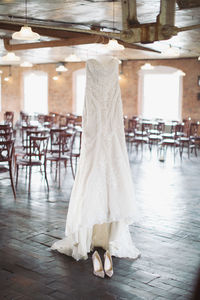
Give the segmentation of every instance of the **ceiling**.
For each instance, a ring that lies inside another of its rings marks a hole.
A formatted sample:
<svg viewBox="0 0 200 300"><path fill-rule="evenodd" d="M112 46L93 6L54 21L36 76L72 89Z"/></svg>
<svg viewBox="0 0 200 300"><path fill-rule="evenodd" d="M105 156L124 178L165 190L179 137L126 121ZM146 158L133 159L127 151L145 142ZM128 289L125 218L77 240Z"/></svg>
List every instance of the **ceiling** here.
<svg viewBox="0 0 200 300"><path fill-rule="evenodd" d="M65 57L71 53L77 53L83 61L90 57L104 53L108 53L107 47L99 42L107 43L108 38L107 34L114 34L118 37L123 30L122 9L122 4L120 0L109 1L101 0L47 0L27 0L27 19L28 23L36 32L40 33L41 38L38 43L58 40L62 39L63 45L68 38L73 39L70 46L49 47L33 49L15 50L16 55L20 56L22 61L27 60L33 63L50 63L64 61ZM159 53L171 46L180 51L179 57L198 57L200 53L200 0L182 0L176 1L175 12L175 28L182 28L189 29L180 32L176 35L166 40L152 42L144 41L144 43L138 42L125 43L126 47L125 50L111 53L124 60L131 59L165 59L169 56ZM0 0L0 56L6 55L3 38L11 38L13 32L17 30L26 22L25 13L25 0ZM160 0L137 0L137 20L139 25L134 24L130 25L128 29L133 29L141 24L155 24L160 11ZM10 40L8 44L19 44L19 42ZM94 43L97 39L99 43ZM127 0L127 2L132 1L136 0ZM168 17L171 14L169 10ZM80 41L81 45L77 45Z"/></svg>

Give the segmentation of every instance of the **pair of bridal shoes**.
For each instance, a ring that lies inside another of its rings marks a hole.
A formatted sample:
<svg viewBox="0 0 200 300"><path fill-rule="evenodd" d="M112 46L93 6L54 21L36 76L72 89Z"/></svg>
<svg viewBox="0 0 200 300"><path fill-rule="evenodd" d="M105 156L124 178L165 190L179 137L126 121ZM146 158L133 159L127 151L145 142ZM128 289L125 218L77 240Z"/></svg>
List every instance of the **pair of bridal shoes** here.
<svg viewBox="0 0 200 300"><path fill-rule="evenodd" d="M95 251L92 256L93 266L93 271L94 275L98 276L99 277L103 278L105 277L105 273L108 277L112 277L113 273L113 269L112 258L109 252L110 251L106 251L104 255L104 268L100 257L98 252L96 251Z"/></svg>

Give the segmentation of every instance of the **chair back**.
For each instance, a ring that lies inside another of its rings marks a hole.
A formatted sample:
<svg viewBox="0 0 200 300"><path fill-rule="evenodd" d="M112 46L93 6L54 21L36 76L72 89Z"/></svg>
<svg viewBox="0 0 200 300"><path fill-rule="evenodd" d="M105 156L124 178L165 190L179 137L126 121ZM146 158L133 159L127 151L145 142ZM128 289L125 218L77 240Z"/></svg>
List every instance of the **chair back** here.
<svg viewBox="0 0 200 300"><path fill-rule="evenodd" d="M174 137L175 139L179 138L179 137L184 135L184 125L182 124L176 124L174 130Z"/></svg>
<svg viewBox="0 0 200 300"><path fill-rule="evenodd" d="M11 161L13 153L14 145L14 140L3 140L5 141L0 141L0 162L4 162Z"/></svg>
<svg viewBox="0 0 200 300"><path fill-rule="evenodd" d="M27 125L29 126L22 126L21 131L22 145L23 149L27 149L25 148L29 147L29 134L27 134L27 132L36 130L39 127L35 126L31 126Z"/></svg>
<svg viewBox="0 0 200 300"><path fill-rule="evenodd" d="M3 134L8 133L12 133L13 130L10 124L1 124L0 127L0 135Z"/></svg>
<svg viewBox="0 0 200 300"><path fill-rule="evenodd" d="M30 116L22 111L20 111L20 123L24 124L22 123L24 123L28 125L29 123L30 125Z"/></svg>
<svg viewBox="0 0 200 300"><path fill-rule="evenodd" d="M4 133L0 132L0 141L6 141L11 140L13 136L13 132L12 131Z"/></svg>
<svg viewBox="0 0 200 300"><path fill-rule="evenodd" d="M27 150L27 154L29 158L30 164L33 160L37 159L41 161L42 159L46 157L46 156L48 145L49 136L40 136L30 135L29 142L29 146Z"/></svg>
<svg viewBox="0 0 200 300"><path fill-rule="evenodd" d="M198 136L198 134L199 124L194 122L195 123L191 123L190 126L190 128L189 133L190 131L190 136Z"/></svg>
<svg viewBox="0 0 200 300"><path fill-rule="evenodd" d="M71 142L73 135L73 133L66 132L66 128L62 129L61 128L59 129L51 129L50 134L51 139L50 153L52 154L56 154L60 159L62 155L63 155L70 151L71 146Z"/></svg>
<svg viewBox="0 0 200 300"><path fill-rule="evenodd" d="M60 115L59 118L59 127L66 127L68 123L68 120L66 115Z"/></svg>
<svg viewBox="0 0 200 300"><path fill-rule="evenodd" d="M77 153L75 154L80 155L81 150L82 134L82 130L77 130L77 132L76 130L72 136L70 151L71 151L71 155L73 155L73 153Z"/></svg>
<svg viewBox="0 0 200 300"><path fill-rule="evenodd" d="M59 128L52 128L50 131L50 152L53 153L58 153L59 151L60 138L60 134L65 132L65 129Z"/></svg>
<svg viewBox="0 0 200 300"><path fill-rule="evenodd" d="M133 132L137 129L138 123L139 122L135 119L129 119L128 122L128 132Z"/></svg>
<svg viewBox="0 0 200 300"><path fill-rule="evenodd" d="M10 111L6 111L4 114L4 119L5 123L9 124L13 127L14 116L14 112Z"/></svg>

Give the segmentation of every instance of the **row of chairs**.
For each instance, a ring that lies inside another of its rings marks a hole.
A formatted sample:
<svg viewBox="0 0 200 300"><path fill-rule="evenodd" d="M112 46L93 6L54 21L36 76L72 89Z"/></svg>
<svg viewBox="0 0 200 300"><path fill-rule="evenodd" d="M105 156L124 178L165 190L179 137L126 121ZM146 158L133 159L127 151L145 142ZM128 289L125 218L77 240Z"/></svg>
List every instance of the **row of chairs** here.
<svg viewBox="0 0 200 300"><path fill-rule="evenodd" d="M50 162L51 166L54 162L56 165L55 179L57 179L57 172L58 174L59 188L61 181L61 165L63 162L66 168L68 162L69 163L72 173L74 179L77 167L77 161L80 155L80 150L82 131L80 130L68 130L68 128L53 128L49 130L45 129L37 128L34 126L27 126L26 130L23 134L22 142L15 145L15 141L12 135L12 129L6 125L0 127L0 163L8 162L8 167L0 166L0 172L9 171L14 197L16 198L15 186L17 188L19 173L19 168L22 167L22 170L29 168L29 175L28 192L30 193L32 173L32 168L38 166L44 175L47 186L47 190L49 191L49 187L47 175L47 163ZM16 184L14 184L13 175L13 169L16 174Z"/></svg>
<svg viewBox="0 0 200 300"><path fill-rule="evenodd" d="M128 125L126 129L126 138L129 151L133 144L136 146L136 150L138 151L139 144L143 150L143 145L147 144L151 152L153 144L154 145L158 146L158 150L163 151L165 155L169 145L174 151L174 156L177 148L179 151L181 159L182 157L184 148L186 148L188 153L188 157L190 157L190 153L194 150L195 155L197 156L197 150L200 144L199 127L199 122L191 122L187 121L180 123L174 121L169 124L167 124L163 121L152 122L148 120L139 121L138 119L134 118L128 120Z"/></svg>
<svg viewBox="0 0 200 300"><path fill-rule="evenodd" d="M82 117L71 113L65 114L60 114L52 112L48 113L50 114L35 114L34 119L35 120L37 120L40 125L47 128L59 127L59 128L69 126L73 127L77 126L81 126L82 121ZM30 125L32 120L33 116L27 114L21 111L20 114L20 124L23 124Z"/></svg>

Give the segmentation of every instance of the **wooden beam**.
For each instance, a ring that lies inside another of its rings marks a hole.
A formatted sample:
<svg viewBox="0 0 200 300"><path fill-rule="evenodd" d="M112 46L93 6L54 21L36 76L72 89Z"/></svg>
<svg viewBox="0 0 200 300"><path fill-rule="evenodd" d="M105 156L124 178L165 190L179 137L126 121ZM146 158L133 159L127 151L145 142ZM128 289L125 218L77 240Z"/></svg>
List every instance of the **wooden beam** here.
<svg viewBox="0 0 200 300"><path fill-rule="evenodd" d="M97 43L104 43L108 42L108 38L106 42L102 37L98 36L95 36L89 35L85 37L72 38L56 40L39 42L28 43L10 44L10 39L8 38L4 38L4 46L7 51L25 50L29 49L33 49L50 47L54 47L71 46L86 44Z"/></svg>
<svg viewBox="0 0 200 300"><path fill-rule="evenodd" d="M99 43L106 44L109 40L109 36L104 36L104 32L90 32L92 33L86 32L87 33L72 31L67 31L67 28L63 29L39 27L35 25L31 25L32 30L36 32L42 36L46 36L59 38L62 40L45 42L40 42L17 44L11 44L7 41L5 41L5 47L8 51L8 48L13 50L19 50L32 49L48 47L67 46L79 45L84 44ZM0 29L3 29L12 31L19 31L21 27L21 24L15 24L8 22L4 22L0 21ZM158 53L160 53L160 51L137 45L130 43L125 42L118 40L121 44L128 48L136 49Z"/></svg>
<svg viewBox="0 0 200 300"><path fill-rule="evenodd" d="M105 37L95 36L90 35L89 37L63 39L59 40L50 41L38 42L30 43L10 44L11 39L7 38L3 38L5 50L9 51L24 50L41 48L50 47L74 46L76 45L89 44L96 43L107 44L109 40L109 39ZM160 53L159 51L138 45L130 44L122 41L118 41L120 44L127 48L140 50L154 52Z"/></svg>
<svg viewBox="0 0 200 300"><path fill-rule="evenodd" d="M174 26L175 22L175 7L176 1L174 0L160 0L160 12L157 18L159 25L167 25Z"/></svg>
<svg viewBox="0 0 200 300"><path fill-rule="evenodd" d="M137 15L137 5L136 0L121 0L122 12L122 19L123 29L124 31L127 30L135 24L138 24Z"/></svg>
<svg viewBox="0 0 200 300"><path fill-rule="evenodd" d="M58 29L41 27L36 25L31 25L32 30L35 32L36 32L42 36L45 36L57 38L62 38L79 37L79 36L81 37L84 35L89 35L86 33L81 33L73 31L67 31L67 27L65 30L61 29L60 30ZM23 24L16 24L8 22L0 21L0 29L2 29L14 32L20 30L21 26L23 26Z"/></svg>

